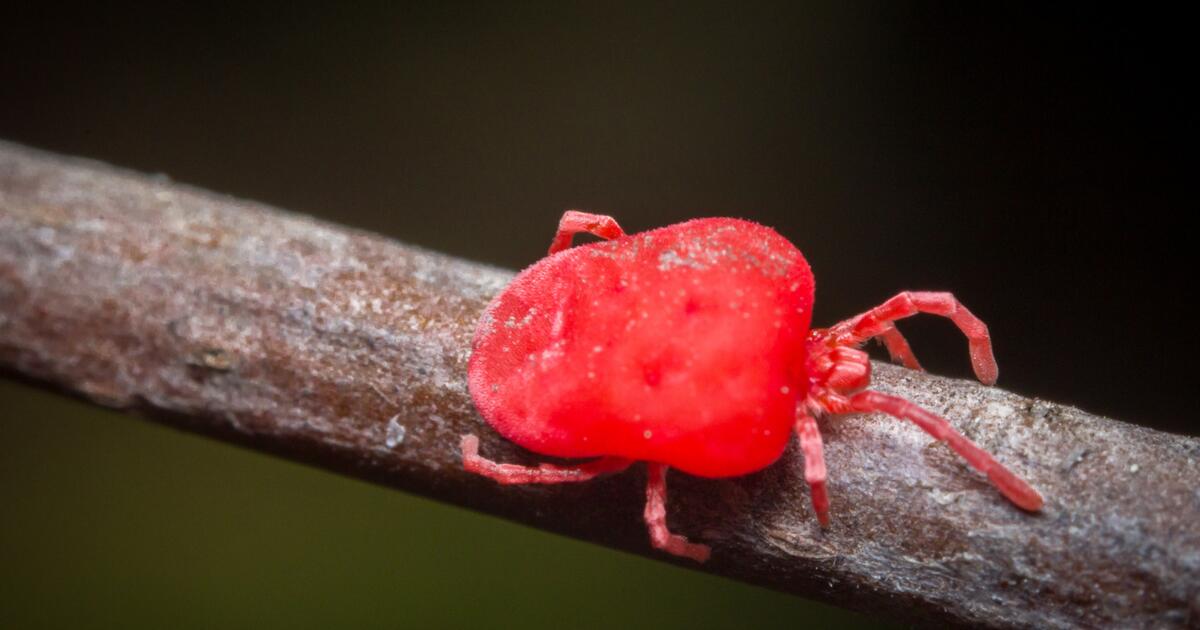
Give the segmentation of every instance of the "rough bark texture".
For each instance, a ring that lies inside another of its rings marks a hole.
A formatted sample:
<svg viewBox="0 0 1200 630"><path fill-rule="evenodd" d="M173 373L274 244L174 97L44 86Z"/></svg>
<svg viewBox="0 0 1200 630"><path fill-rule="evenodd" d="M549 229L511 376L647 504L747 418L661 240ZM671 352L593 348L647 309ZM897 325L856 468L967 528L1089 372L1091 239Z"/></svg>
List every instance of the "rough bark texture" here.
<svg viewBox="0 0 1200 630"><path fill-rule="evenodd" d="M0 367L13 375L171 424L558 532L670 561L650 549L641 519L644 472L639 468L584 485L502 487L461 470L458 441L467 431L481 435L485 456L528 464L541 459L498 438L475 413L466 389L466 362L476 317L512 273L158 179L0 143ZM714 546L705 570L895 619L998 627L1183 626L1200 624L1200 440L1153 431L972 383L877 365L874 386L941 413L1037 487L1048 500L1044 513L1030 516L1015 509L950 451L907 424L873 414L823 419L834 524L821 532L811 514L800 455L792 447L776 465L747 477L712 481L672 474L669 516L673 529Z"/></svg>

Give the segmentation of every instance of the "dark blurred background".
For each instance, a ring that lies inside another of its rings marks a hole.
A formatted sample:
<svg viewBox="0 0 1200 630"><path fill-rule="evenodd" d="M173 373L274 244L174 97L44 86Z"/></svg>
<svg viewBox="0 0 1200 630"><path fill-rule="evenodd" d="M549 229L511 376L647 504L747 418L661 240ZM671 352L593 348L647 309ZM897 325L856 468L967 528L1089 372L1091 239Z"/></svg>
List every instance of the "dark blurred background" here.
<svg viewBox="0 0 1200 630"><path fill-rule="evenodd" d="M611 213L631 232L703 215L736 215L774 226L804 250L818 277L817 324L833 323L907 289L951 290L992 328L1004 388L1161 429L1197 435L1191 360L1196 346L1190 295L1196 266L1184 210L1197 204L1183 195L1185 142L1196 130L1193 47L1181 16L1070 9L941 6L932 4L696 5L456 4L319 7L279 3L223 11L157 4L148 9L5 14L0 22L0 138L100 160L367 229L463 257L519 269L542 256L563 208ZM521 625L527 627L787 627L878 623L805 601L585 545L96 410L12 383L0 383L0 551L3 555L0 627L349 627ZM927 369L968 377L967 345L948 322L923 317L902 325Z"/></svg>

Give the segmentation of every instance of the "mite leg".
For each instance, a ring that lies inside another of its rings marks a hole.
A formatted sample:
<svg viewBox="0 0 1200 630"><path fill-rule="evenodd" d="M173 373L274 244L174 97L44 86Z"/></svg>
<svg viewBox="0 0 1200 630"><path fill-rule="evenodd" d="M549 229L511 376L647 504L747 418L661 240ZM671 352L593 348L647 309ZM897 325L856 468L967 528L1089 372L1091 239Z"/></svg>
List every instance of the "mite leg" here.
<svg viewBox="0 0 1200 630"><path fill-rule="evenodd" d="M826 469L823 454L823 442L815 418L808 412L802 411L796 423L796 431L799 437L800 446L804 455L805 471L805 478L810 487L813 505L818 521L822 527L827 527L829 523L828 511L829 503L826 488Z"/></svg>
<svg viewBox="0 0 1200 630"><path fill-rule="evenodd" d="M484 458L478 454L479 439L474 435L466 435L462 437L461 446L464 468L468 471L490 478L502 484L514 484L580 482L592 479L599 475L623 470L629 467L634 461L620 458L607 457L582 463L576 466L562 467L550 464L541 464L536 468L517 465L500 463Z"/></svg>
<svg viewBox="0 0 1200 630"><path fill-rule="evenodd" d="M648 477L647 488L647 499L644 514L652 545L657 548L678 556L690 558L698 562L704 562L710 557L710 548L702 544L689 543L687 538L670 532L666 523L666 502L667 498L666 473L668 467L664 464L647 462Z"/></svg>
<svg viewBox="0 0 1200 630"><path fill-rule="evenodd" d="M997 489L1009 500L1022 509L1035 512L1043 507L1043 498L1029 484L996 461L992 456L958 432L944 419L904 399L868 390L852 396L849 400L851 408L858 411L879 411L898 418L909 420L937 439L945 442L974 468L985 474Z"/></svg>
<svg viewBox="0 0 1200 630"><path fill-rule="evenodd" d="M986 384L994 384L998 374L987 326L962 305L950 292L911 292L905 291L898 294L881 305L853 318L836 324L828 329L827 333L835 342L854 345L880 335L891 350L896 341L896 334L888 333L888 329L894 329L893 321L921 313L935 314L951 319L968 339L973 369L980 381ZM905 354L900 350L902 359Z"/></svg>
<svg viewBox="0 0 1200 630"><path fill-rule="evenodd" d="M600 215L571 210L567 210L561 218L555 237L549 249L549 255L571 247L573 236L581 232L587 232L603 239L613 239L626 235L622 229L612 217L605 215Z"/></svg>
<svg viewBox="0 0 1200 630"><path fill-rule="evenodd" d="M882 342L888 351L889 355L893 362L899 363L910 369L924 371L906 339L895 326L890 326L876 337Z"/></svg>

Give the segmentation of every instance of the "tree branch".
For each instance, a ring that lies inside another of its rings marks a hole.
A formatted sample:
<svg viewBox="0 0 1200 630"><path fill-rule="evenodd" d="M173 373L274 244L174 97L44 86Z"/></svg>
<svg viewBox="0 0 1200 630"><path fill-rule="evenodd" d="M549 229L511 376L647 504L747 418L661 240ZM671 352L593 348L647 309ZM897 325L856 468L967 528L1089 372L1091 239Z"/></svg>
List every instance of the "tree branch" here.
<svg viewBox="0 0 1200 630"><path fill-rule="evenodd" d="M512 274L248 202L0 142L0 366L13 375L194 431L584 539L670 561L650 548L641 518L644 472L638 469L583 485L503 487L462 470L457 444L462 433L478 433L487 457L522 463L541 461L489 431L471 405L465 382L469 343L479 312ZM1200 440L1148 430L995 389L878 364L875 386L941 413L1042 491L1048 502L1044 513L1030 516L1015 509L958 458L914 428L876 415L823 420L833 524L821 532L811 512L799 453L792 447L775 466L740 479L707 480L673 474L669 513L673 529L713 545L713 559L700 569L881 615L915 621L1003 627L1178 626L1200 623Z"/></svg>

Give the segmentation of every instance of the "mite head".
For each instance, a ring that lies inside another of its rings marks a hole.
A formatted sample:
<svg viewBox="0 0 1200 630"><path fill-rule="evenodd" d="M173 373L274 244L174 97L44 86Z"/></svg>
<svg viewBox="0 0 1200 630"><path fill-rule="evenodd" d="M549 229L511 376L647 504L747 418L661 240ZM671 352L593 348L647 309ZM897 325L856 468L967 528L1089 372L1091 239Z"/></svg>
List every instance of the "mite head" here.
<svg viewBox="0 0 1200 630"><path fill-rule="evenodd" d="M810 391L826 390L845 395L865 389L870 383L871 369L869 358L866 352L852 347L837 345L831 347L825 344L811 344L809 350L809 363Z"/></svg>

